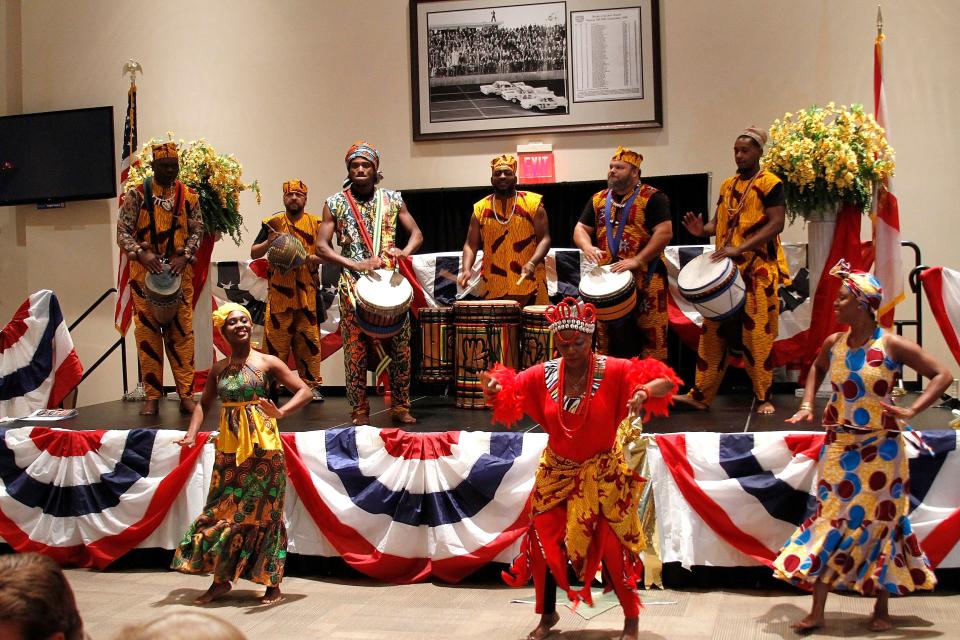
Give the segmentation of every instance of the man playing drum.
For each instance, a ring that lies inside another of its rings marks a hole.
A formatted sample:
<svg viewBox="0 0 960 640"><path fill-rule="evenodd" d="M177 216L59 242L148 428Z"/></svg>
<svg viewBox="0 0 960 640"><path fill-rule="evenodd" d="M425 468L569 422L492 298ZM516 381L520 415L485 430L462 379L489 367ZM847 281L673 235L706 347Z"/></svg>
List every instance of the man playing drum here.
<svg viewBox="0 0 960 640"><path fill-rule="evenodd" d="M321 348L317 311L318 268L320 263L316 248L321 222L321 217L305 211L308 188L301 180L294 179L283 183L283 195L284 211L265 218L250 253L252 259L257 259L267 254L273 244L284 234L289 234L298 240L308 252L303 263L287 270L270 264L268 276L269 290L265 322L264 351L287 363L292 348L296 367L301 379L310 387L315 401L322 401L321 386Z"/></svg>
<svg viewBox="0 0 960 640"><path fill-rule="evenodd" d="M463 290L470 286L470 276L478 249L483 246L482 279L485 285L484 299L511 299L523 306L547 301L543 262L550 248L550 239L547 216L539 194L517 190L517 159L511 155L501 155L491 160L493 194L475 203L466 240L463 249L458 285Z"/></svg>
<svg viewBox="0 0 960 640"><path fill-rule="evenodd" d="M192 398L194 377L193 291L192 266L204 227L197 194L177 179L179 172L178 150L173 141L152 146L153 177L125 193L117 225L117 242L121 250L126 252L129 262L129 279L134 310L135 335L142 382L147 397L141 415L156 415L163 386L163 352L165 346L180 400L180 413L191 414L195 405ZM162 326L157 322L145 297L145 281L148 274L159 274L165 270L181 278L181 291L175 316L168 325Z"/></svg>
<svg viewBox="0 0 960 640"><path fill-rule="evenodd" d="M696 237L716 236L716 250L710 258L715 261L730 259L739 269L745 285L745 302L742 313L723 323L705 319L699 343L695 384L688 394L676 399L701 410L706 409L715 397L727 366L727 355L740 350L753 386L758 414L774 413L770 392L772 381L772 347L778 331L779 286L789 278L789 271L778 236L785 224L785 204L784 189L780 179L759 166L767 136L766 131L750 126L736 138L734 148L737 174L722 182L715 217L705 225L700 216L690 212L685 213L683 224ZM742 346L734 343L742 339Z"/></svg>
<svg viewBox="0 0 960 640"><path fill-rule="evenodd" d="M620 146L610 161L608 175L608 188L593 195L586 205L573 233L574 242L588 261L601 265L610 264L613 273L632 272L637 290L636 305L632 313L620 320L611 322L598 322L598 352L619 357L652 357L663 361L667 358L666 335L668 318L666 272L661 253L673 237L669 200L665 194L640 181L643 155Z"/></svg>
<svg viewBox="0 0 960 640"><path fill-rule="evenodd" d="M365 334L357 322L353 290L357 275L384 266L395 267L396 261L415 252L422 243L422 233L403 202L400 192L377 187L383 175L379 172L380 154L372 145L364 141L359 141L348 149L345 159L348 175L345 189L327 198L324 208L318 247L322 261L341 265L344 269L340 284L341 330L344 347L344 359L347 397L352 409L352 422L357 425L369 423L370 408L366 395L367 367L368 354L377 350L378 341ZM410 322L407 314L400 331L382 342L390 359L388 369L391 387L393 420L400 423L416 423L409 411L410 355ZM410 238L403 250L394 245L398 221ZM341 253L337 253L331 244L335 230Z"/></svg>

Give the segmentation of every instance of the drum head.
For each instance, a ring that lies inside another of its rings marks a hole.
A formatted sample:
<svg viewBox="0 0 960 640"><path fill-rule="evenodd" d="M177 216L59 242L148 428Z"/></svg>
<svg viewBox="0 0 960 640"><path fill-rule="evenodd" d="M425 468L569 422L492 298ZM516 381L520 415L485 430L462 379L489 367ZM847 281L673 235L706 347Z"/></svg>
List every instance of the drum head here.
<svg viewBox="0 0 960 640"><path fill-rule="evenodd" d="M372 307L383 309L399 309L408 305L413 293L412 285L397 271L385 269L376 269L371 276L362 276L357 279L356 286L356 295L365 303Z"/></svg>
<svg viewBox="0 0 960 640"><path fill-rule="evenodd" d="M611 266L607 265L591 269L581 277L579 288L582 294L595 298L600 298L631 287L633 283L633 274L628 271L617 273L611 272Z"/></svg>
<svg viewBox="0 0 960 640"><path fill-rule="evenodd" d="M164 296L177 293L181 287L181 277L178 275L173 275L170 271L168 266L165 266L164 271L158 274L149 273L145 278L145 285L148 290L156 294Z"/></svg>
<svg viewBox="0 0 960 640"><path fill-rule="evenodd" d="M698 291L715 285L727 277L731 269L735 269L733 262L728 257L714 263L710 258L711 254L702 254L689 262L683 267L678 275L677 282L678 288L682 291L692 294Z"/></svg>

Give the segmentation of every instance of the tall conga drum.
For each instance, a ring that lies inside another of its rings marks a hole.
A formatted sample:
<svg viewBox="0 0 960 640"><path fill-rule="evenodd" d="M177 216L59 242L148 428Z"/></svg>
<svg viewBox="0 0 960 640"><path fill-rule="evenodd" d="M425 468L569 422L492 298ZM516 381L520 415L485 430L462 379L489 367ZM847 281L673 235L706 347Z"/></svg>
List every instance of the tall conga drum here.
<svg viewBox="0 0 960 640"><path fill-rule="evenodd" d="M549 328L549 323L545 316L547 305L531 305L523 307L521 312L520 347L520 366L521 370L554 358L556 354L552 333Z"/></svg>
<svg viewBox="0 0 960 640"><path fill-rule="evenodd" d="M433 383L438 382L449 382L453 379L454 369L455 336L452 307L423 307L419 313L419 329L421 352L419 375L419 379L423 382Z"/></svg>
<svg viewBox="0 0 960 640"><path fill-rule="evenodd" d="M480 374L499 362L508 367L517 369L520 317L520 306L515 300L491 300L487 301L456 301L453 308L455 334L456 406L463 408L485 408L480 381Z"/></svg>

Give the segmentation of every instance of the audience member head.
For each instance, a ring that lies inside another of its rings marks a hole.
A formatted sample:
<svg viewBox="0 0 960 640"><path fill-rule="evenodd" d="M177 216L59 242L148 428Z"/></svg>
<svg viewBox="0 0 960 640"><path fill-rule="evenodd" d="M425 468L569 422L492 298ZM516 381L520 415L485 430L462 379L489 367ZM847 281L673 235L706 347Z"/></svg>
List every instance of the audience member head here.
<svg viewBox="0 0 960 640"><path fill-rule="evenodd" d="M129 625L116 636L114 640L247 640L246 636L232 624L221 618L206 612L177 611L169 614L165 614L151 620L145 624Z"/></svg>
<svg viewBox="0 0 960 640"><path fill-rule="evenodd" d="M0 555L0 636L5 640L80 640L84 637L83 624L76 605L74 594L60 566L48 557L33 553Z"/></svg>

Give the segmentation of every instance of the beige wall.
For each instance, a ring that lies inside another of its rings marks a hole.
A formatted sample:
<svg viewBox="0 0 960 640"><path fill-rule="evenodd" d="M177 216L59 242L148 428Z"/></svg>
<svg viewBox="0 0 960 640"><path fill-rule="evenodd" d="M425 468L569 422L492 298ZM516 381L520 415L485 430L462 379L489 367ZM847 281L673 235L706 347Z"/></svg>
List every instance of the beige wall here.
<svg viewBox="0 0 960 640"><path fill-rule="evenodd" d="M601 178L611 150L621 143L643 151L646 175L708 171L713 173L713 199L720 180L732 171L731 146L735 133L750 123L765 125L786 111L826 101L871 103L876 3L872 0L755 3L744 0L661 0L665 127L659 130L612 133L549 134L414 144L411 135L407 2L400 0L336 1L288 1L128 2L32 0L21 5L23 110L34 111L113 104L121 112L127 86L119 71L126 58L138 58L145 70L139 96L141 140L172 130L185 140L201 136L242 159L247 177L259 179L266 189L262 207L246 194L241 201L250 234L256 233L259 218L280 208L279 185L287 177L299 176L310 185L313 208L341 183L343 150L361 136L381 147L386 185L402 188L452 186L483 183L488 157L535 139L554 143L559 180ZM944 232L955 224L951 207L960 191L950 159L960 140L951 117L960 105L960 84L955 27L960 21L960 2L933 0L922 3L886 3L885 12L889 117L898 154L897 188L905 237L921 244L926 263L960 267L954 245ZM115 281L116 248L113 243L114 205L105 202L78 204L53 212L0 210L0 249L14 248L24 254L26 288L52 287L59 293L69 318ZM89 362L114 338L110 313L106 310L75 335L83 360ZM119 395L115 364L85 386L82 404ZM953 364L931 319L925 339L937 356ZM245 258L248 248L221 241L214 259ZM4 299L22 299L24 292L6 276L10 261L2 257ZM802 239L803 229L795 225L785 233L787 239ZM18 82L7 75L5 94ZM20 220L19 240L9 238Z"/></svg>

